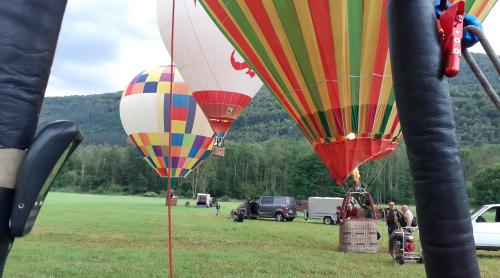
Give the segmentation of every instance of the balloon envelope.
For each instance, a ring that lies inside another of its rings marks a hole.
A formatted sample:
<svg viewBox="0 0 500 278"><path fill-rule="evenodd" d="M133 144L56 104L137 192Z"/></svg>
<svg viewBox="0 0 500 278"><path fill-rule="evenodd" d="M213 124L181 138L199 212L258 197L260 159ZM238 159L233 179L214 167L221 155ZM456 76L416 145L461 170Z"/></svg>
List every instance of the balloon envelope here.
<svg viewBox="0 0 500 278"><path fill-rule="evenodd" d="M192 0L177 0L175 5L174 60L179 70L185 79L197 102L207 117L218 138L223 138L233 122L251 101L262 85L261 81L218 29L199 3ZM171 54L171 47L172 1L164 0L158 0L158 23L164 43Z"/></svg>
<svg viewBox="0 0 500 278"><path fill-rule="evenodd" d="M120 116L123 127L131 143L144 158L149 165L162 177L167 177L170 121L172 125L172 165L171 177L185 177L190 171L198 166L209 156L213 146L213 132L205 116L189 91L179 72L175 68L172 75L170 66L164 66L141 72L131 82L124 91L120 103ZM173 96L172 117L170 117L170 88L173 84Z"/></svg>
<svg viewBox="0 0 500 278"><path fill-rule="evenodd" d="M378 158L395 150L401 135L392 88L385 11L386 1L357 0L347 1L226 1L208 0L201 2L218 25L253 66L302 130L337 182L342 182L355 167L368 160Z"/></svg>
<svg viewBox="0 0 500 278"><path fill-rule="evenodd" d="M489 13L495 4L496 4L497 0L469 0L465 1L465 12L476 17L482 22L486 17ZM454 3L458 2L460 0L448 0L448 2L453 4Z"/></svg>
<svg viewBox="0 0 500 278"><path fill-rule="evenodd" d="M392 86L391 68L389 56L386 12L387 0L313 0L305 1L265 0L239 1L234 0L201 0L200 2L220 29L262 78L299 126L338 183L344 181L354 168L366 161L379 158L394 151L401 137L401 133ZM483 6L495 1L468 1L470 7Z"/></svg>

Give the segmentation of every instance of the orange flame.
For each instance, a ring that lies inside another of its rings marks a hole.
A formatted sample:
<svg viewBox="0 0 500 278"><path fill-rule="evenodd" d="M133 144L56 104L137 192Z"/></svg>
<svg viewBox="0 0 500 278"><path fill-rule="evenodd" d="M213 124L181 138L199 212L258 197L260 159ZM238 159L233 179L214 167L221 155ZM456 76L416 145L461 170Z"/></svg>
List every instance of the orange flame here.
<svg viewBox="0 0 500 278"><path fill-rule="evenodd" d="M358 168L355 168L352 173L353 178L356 183L356 185L359 185L361 181L360 180L361 176Z"/></svg>

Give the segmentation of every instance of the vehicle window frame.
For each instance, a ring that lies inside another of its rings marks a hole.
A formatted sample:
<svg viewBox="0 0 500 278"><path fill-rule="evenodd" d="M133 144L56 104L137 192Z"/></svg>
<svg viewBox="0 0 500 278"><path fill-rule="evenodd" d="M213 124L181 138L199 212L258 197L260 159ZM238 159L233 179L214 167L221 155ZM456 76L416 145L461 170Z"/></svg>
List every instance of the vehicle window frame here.
<svg viewBox="0 0 500 278"><path fill-rule="evenodd" d="M499 207L490 207L484 211L476 217L476 223L500 223L496 221L496 213L498 212L497 208ZM486 217L484 216L487 214L491 214L492 212L492 220L490 216ZM485 221L477 221L481 218L481 219Z"/></svg>
<svg viewBox="0 0 500 278"><path fill-rule="evenodd" d="M255 197L248 199L247 203L248 202L249 203L254 202L259 203L260 199L260 197Z"/></svg>
<svg viewBox="0 0 500 278"><path fill-rule="evenodd" d="M260 204L263 205L272 205L274 202L274 197L269 197L265 196L267 197L261 197L260 200ZM269 198L270 202L266 202L263 200L268 200Z"/></svg>
<svg viewBox="0 0 500 278"><path fill-rule="evenodd" d="M276 205L282 206L287 204L288 203L287 201L287 197L274 197L274 202L272 202Z"/></svg>
<svg viewBox="0 0 500 278"><path fill-rule="evenodd" d="M471 218L476 218L474 217L479 216L479 214L483 209L487 207L488 206L484 205L480 207L472 212L471 213Z"/></svg>

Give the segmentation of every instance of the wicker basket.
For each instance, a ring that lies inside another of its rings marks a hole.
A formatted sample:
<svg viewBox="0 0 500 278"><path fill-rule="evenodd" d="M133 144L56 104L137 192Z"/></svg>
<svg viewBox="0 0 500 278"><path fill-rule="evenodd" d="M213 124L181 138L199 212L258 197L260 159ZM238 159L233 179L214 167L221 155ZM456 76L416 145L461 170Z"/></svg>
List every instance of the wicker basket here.
<svg viewBox="0 0 500 278"><path fill-rule="evenodd" d="M377 252L377 222L372 219L350 219L352 220L347 220L340 225L339 242L339 247L341 251L348 252L352 252L373 253Z"/></svg>

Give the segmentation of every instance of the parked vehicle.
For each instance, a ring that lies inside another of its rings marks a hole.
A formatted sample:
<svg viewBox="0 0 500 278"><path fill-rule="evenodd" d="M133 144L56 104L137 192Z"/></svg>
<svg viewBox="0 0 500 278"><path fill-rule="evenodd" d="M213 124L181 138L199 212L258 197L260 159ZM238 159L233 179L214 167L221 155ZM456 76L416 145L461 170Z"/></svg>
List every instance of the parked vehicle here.
<svg viewBox="0 0 500 278"><path fill-rule="evenodd" d="M489 204L481 207L475 211L471 213L471 218L476 249L481 250L500 250L500 204Z"/></svg>
<svg viewBox="0 0 500 278"><path fill-rule="evenodd" d="M247 200L236 209L239 211L243 211L246 217L251 219L264 218L273 218L277 221L293 221L296 216L296 201L294 197L278 196L257 196L259 197L254 197Z"/></svg>
<svg viewBox="0 0 500 278"><path fill-rule="evenodd" d="M200 208L207 208L212 206L212 199L210 195L211 194L203 193L198 193L197 196L197 207Z"/></svg>
<svg viewBox="0 0 500 278"><path fill-rule="evenodd" d="M343 198L333 197L308 197L308 206L307 211L305 214L306 219L322 219L324 224L330 225L336 223L336 210L337 206L342 206Z"/></svg>

